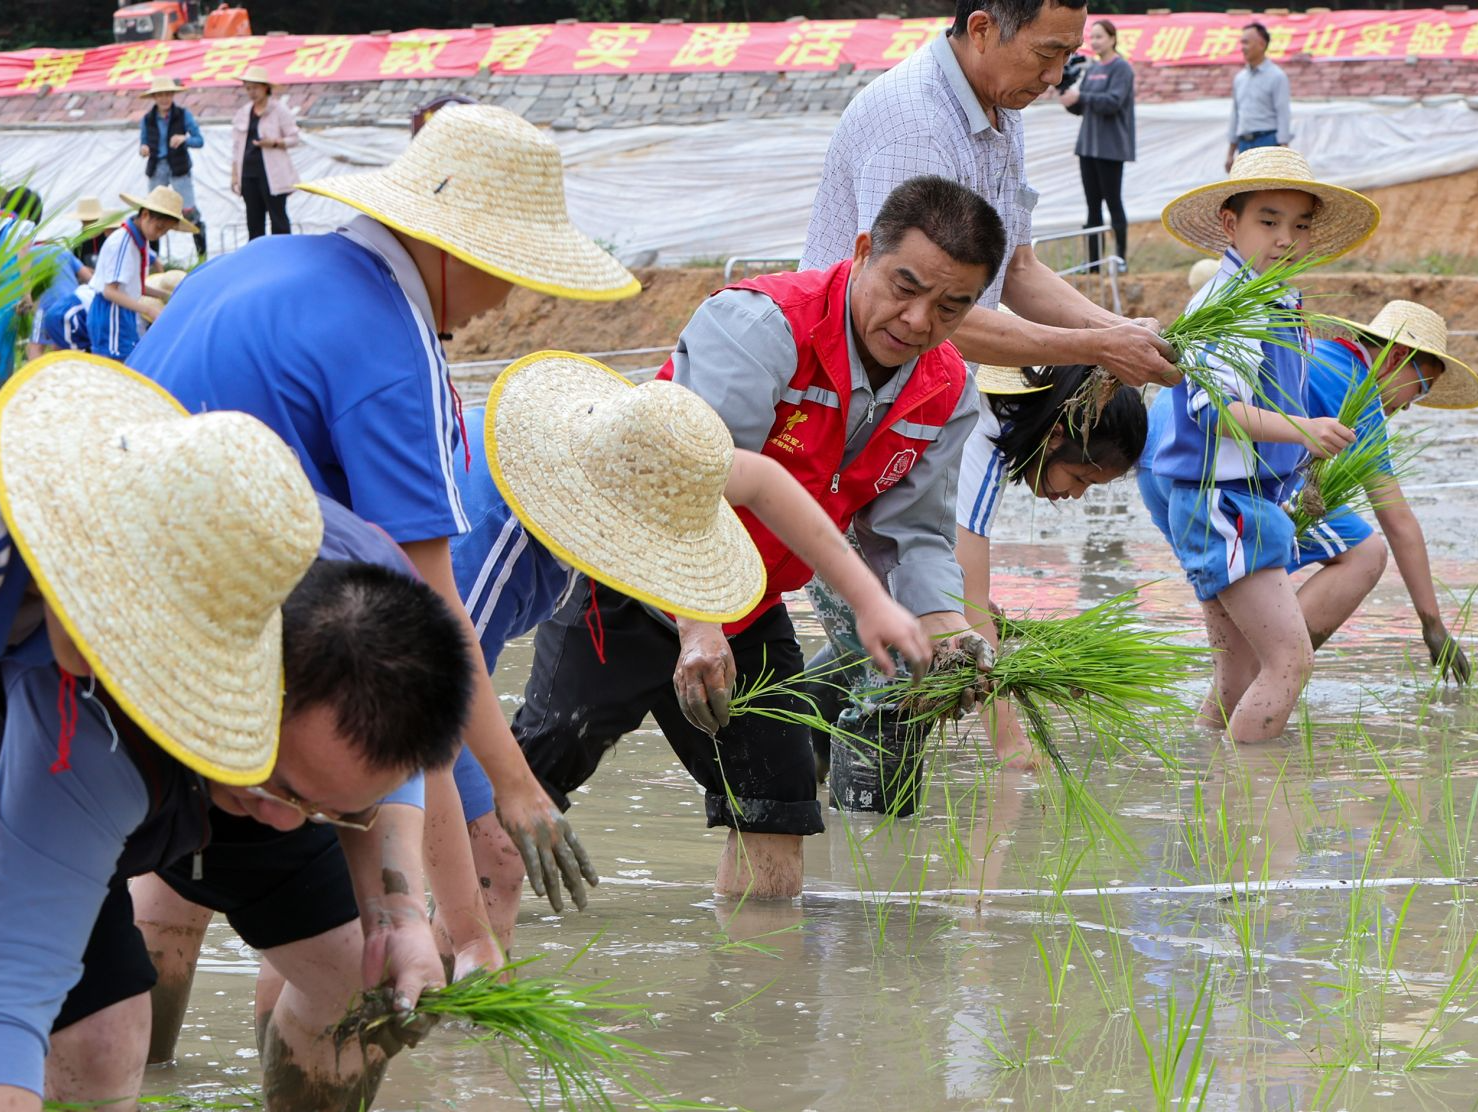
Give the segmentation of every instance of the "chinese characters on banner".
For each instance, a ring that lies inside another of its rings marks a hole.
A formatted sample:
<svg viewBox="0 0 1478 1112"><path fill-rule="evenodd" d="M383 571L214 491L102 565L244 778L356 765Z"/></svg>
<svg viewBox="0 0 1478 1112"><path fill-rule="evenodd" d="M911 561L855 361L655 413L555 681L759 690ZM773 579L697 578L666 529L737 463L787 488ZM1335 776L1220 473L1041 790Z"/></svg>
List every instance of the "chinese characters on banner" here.
<svg viewBox="0 0 1478 1112"><path fill-rule="evenodd" d="M606 23L410 31L392 35L300 36L115 44L87 50L38 49L0 54L0 96L67 91L138 91L156 76L170 76L191 86L232 85L247 65L262 64L278 84L474 76L479 73L580 74L825 71L847 66L863 71L886 70L909 56L950 24L948 17L755 23L681 24ZM1280 61L1301 56L1320 61L1478 59L1478 10L1321 11L1258 17L1271 32L1270 56ZM1116 17L1121 53L1140 66L1240 65L1239 29L1253 17L1208 13Z"/></svg>

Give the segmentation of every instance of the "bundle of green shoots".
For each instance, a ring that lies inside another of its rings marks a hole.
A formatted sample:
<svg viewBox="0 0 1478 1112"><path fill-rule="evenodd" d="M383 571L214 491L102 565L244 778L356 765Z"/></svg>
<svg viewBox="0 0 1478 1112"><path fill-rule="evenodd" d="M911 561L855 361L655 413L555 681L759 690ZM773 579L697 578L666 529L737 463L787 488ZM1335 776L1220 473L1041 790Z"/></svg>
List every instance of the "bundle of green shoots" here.
<svg viewBox="0 0 1478 1112"><path fill-rule="evenodd" d="M1330 459L1312 459L1302 467L1304 485L1285 508L1293 520L1297 538L1304 538L1328 513L1343 506L1381 508L1379 492L1388 482L1398 481L1407 472L1420 446L1413 437L1386 426L1385 431L1369 431ZM1354 431L1368 407L1381 405L1381 379L1390 373L1386 368L1393 345L1388 342L1375 358L1368 373L1346 393L1336 420Z"/></svg>
<svg viewBox="0 0 1478 1112"><path fill-rule="evenodd" d="M649 1080L641 1062L653 1053L631 1039L612 1033L611 1028L646 1019L643 1008L618 998L605 983L578 986L560 977L504 977L538 959L523 959L492 973L480 970L449 985L423 991L414 1012L472 1025L474 1042L503 1041L506 1050L525 1051L545 1080L553 1080L563 1107L612 1109L609 1090L623 1091L645 1107L657 1107L642 1094L637 1083ZM333 1031L337 1044L375 1042L379 1029L396 1022L391 989L378 989L365 993ZM535 1107L546 1103L542 1095L525 1093Z"/></svg>
<svg viewBox="0 0 1478 1112"><path fill-rule="evenodd" d="M1214 343L1219 358L1230 365L1255 389L1260 380L1261 343L1301 349L1303 328L1310 319L1306 312L1281 304L1295 278L1325 261L1321 258L1308 258L1298 261L1281 260L1268 263L1260 274L1245 264L1234 276L1215 288L1201 305L1185 311L1163 329L1162 338L1174 349L1176 366L1191 383L1205 391L1220 416L1231 400L1222 385L1199 360L1199 353ZM1066 417L1071 428L1090 428L1121 383L1101 366L1088 376L1081 391L1067 404ZM1250 439L1233 435L1248 451ZM1269 408L1281 408L1275 399L1266 399Z"/></svg>

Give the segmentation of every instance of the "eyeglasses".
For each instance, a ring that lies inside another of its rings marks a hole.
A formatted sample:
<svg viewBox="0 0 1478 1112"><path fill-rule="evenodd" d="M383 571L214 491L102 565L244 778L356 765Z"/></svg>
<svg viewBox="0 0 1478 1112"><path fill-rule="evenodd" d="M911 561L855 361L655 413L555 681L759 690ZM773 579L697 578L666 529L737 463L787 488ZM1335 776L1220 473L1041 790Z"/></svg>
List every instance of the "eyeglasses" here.
<svg viewBox="0 0 1478 1112"><path fill-rule="evenodd" d="M321 825L327 825L361 831L367 831L371 829L378 815L381 805L376 803L365 809L346 815L331 815L294 796L288 795L278 795L260 786L250 786L245 789L250 794L294 809L309 822Z"/></svg>
<svg viewBox="0 0 1478 1112"><path fill-rule="evenodd" d="M1432 383L1423 370L1421 364L1421 355L1412 355L1411 365L1416 372L1419 388L1418 398L1424 397L1432 390Z"/></svg>

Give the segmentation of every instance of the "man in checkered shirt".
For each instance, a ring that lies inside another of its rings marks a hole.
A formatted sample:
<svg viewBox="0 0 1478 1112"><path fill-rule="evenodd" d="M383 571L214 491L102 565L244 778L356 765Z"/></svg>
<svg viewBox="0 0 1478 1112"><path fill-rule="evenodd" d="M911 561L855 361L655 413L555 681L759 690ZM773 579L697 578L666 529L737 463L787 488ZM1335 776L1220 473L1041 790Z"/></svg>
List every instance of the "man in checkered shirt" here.
<svg viewBox="0 0 1478 1112"><path fill-rule="evenodd" d="M997 275L952 339L963 355L974 362L1010 366L1077 363L1101 365L1128 384L1173 383L1179 379L1154 320L1129 321L1093 303L1037 259L1031 245L1031 212L1038 196L1025 179L1022 109L1061 80L1065 60L1082 47L1086 0L958 0L952 29L865 88L847 108L831 141L807 233L801 268L824 268L852 255L858 233L868 229L883 201L896 186L917 175L941 175L971 187L995 207L1007 230L1007 265ZM1004 302L1017 316L991 311Z"/></svg>

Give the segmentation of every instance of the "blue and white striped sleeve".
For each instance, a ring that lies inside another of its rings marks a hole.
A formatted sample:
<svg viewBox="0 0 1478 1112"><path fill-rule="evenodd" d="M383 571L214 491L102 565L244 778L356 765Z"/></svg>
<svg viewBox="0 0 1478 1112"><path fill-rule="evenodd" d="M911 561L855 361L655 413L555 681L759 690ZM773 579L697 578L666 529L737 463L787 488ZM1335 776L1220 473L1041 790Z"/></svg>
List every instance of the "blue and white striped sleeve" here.
<svg viewBox="0 0 1478 1112"><path fill-rule="evenodd" d="M979 536L990 538L992 525L1002 500L1008 480L1006 458L996 446L992 432L998 433L998 426L986 402L982 399L981 416L965 445L961 463L957 501L956 523L959 527Z"/></svg>

